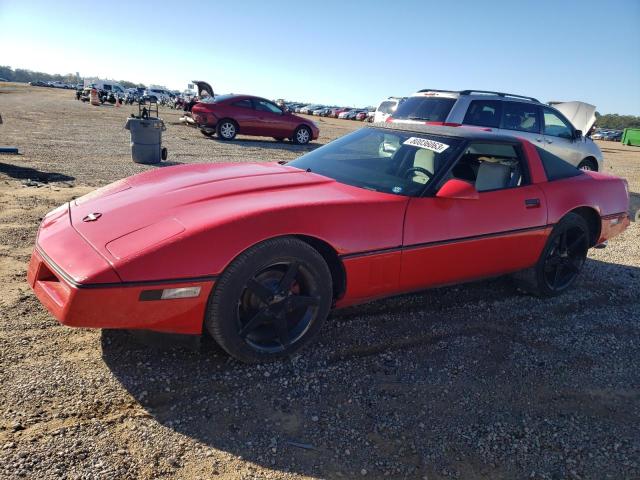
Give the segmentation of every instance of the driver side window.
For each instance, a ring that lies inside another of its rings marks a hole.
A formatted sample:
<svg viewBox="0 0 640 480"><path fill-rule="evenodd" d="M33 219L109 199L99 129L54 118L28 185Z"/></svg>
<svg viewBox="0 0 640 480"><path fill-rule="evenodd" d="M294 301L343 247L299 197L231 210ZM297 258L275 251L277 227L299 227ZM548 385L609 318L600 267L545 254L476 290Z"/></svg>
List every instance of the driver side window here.
<svg viewBox="0 0 640 480"><path fill-rule="evenodd" d="M283 113L281 109L274 104L264 100L254 100L255 108L255 109L259 111L263 111L277 114L281 114Z"/></svg>
<svg viewBox="0 0 640 480"><path fill-rule="evenodd" d="M564 119L561 118L557 113L550 109L544 107L543 111L544 125L544 134L547 135L568 139L573 139L573 130Z"/></svg>
<svg viewBox="0 0 640 480"><path fill-rule="evenodd" d="M470 145L452 169L449 176L472 183L479 192L499 190L518 187L526 184L526 169L523 160L513 145L503 144L478 143Z"/></svg>

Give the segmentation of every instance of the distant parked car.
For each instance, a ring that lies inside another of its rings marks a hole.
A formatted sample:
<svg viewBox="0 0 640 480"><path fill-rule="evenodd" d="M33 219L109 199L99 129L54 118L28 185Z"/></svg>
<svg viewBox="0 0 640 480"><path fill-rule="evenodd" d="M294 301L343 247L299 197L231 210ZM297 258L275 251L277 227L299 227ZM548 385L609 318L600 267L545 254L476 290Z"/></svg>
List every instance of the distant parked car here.
<svg viewBox="0 0 640 480"><path fill-rule="evenodd" d="M619 142L621 140L623 132L617 130L613 130L608 132L604 135L602 139L608 141L615 141Z"/></svg>
<svg viewBox="0 0 640 480"><path fill-rule="evenodd" d="M312 114L313 110L315 110L321 107L321 105L315 104L309 104L308 106L302 107L299 113L304 114Z"/></svg>
<svg viewBox="0 0 640 480"><path fill-rule="evenodd" d="M285 111L272 102L264 98L246 95L222 95L212 98L208 98L194 105L192 109L192 116L204 135L210 136L216 133L221 140L233 140L238 133L245 135L268 136L280 141L287 138L298 144L305 144L318 138L319 130L315 123L306 119Z"/></svg>
<svg viewBox="0 0 640 480"><path fill-rule="evenodd" d="M355 120L357 119L357 115L361 113L365 113L366 115L367 110L365 109L353 109L355 110L351 110L345 117L347 119L351 120Z"/></svg>
<svg viewBox="0 0 640 480"><path fill-rule="evenodd" d="M397 107L396 111L390 118L393 123L445 125L470 125L486 128L501 134L527 139L533 144L547 152L558 157L571 164L585 170L603 171L603 156L598 146L587 135L595 122L595 106L580 102L553 102L553 106L545 104L533 98L509 93L475 90L452 91L425 89L414 94Z"/></svg>
<svg viewBox="0 0 640 480"><path fill-rule="evenodd" d="M161 89L151 88L144 91L143 98L145 100L154 100L157 102L165 102L170 100L170 95L168 91Z"/></svg>
<svg viewBox="0 0 640 480"><path fill-rule="evenodd" d="M337 118L342 119L344 119L355 109L351 108L346 108L339 112Z"/></svg>

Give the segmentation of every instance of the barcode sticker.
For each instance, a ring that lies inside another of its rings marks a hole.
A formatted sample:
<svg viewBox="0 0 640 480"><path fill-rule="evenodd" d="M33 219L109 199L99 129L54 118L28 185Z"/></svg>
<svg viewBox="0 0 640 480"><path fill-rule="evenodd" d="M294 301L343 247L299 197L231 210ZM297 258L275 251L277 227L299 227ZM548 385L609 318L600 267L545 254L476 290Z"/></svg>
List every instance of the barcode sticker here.
<svg viewBox="0 0 640 480"><path fill-rule="evenodd" d="M404 145L408 145L426 149L433 151L437 153L441 153L447 149L449 145L435 141L427 139L415 137L412 137L403 142Z"/></svg>

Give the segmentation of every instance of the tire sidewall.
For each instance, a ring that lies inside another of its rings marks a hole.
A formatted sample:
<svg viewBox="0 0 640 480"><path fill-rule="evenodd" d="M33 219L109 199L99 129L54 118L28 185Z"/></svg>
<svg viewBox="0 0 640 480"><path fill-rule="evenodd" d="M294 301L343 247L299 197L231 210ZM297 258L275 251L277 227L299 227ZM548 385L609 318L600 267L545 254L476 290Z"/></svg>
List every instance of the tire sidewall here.
<svg viewBox="0 0 640 480"><path fill-rule="evenodd" d="M233 261L218 280L210 296L205 317L205 326L207 330L224 350L232 356L244 362L251 363L269 361L288 356L296 352L316 336L329 312L332 301L332 289L331 276L328 266L320 254L306 243L292 237L282 237L277 239L268 240L248 249ZM237 302L248 280L261 270L275 263L290 261L295 259L302 262L301 267L311 273L316 279L320 301L316 317L300 340L283 351L274 353L257 352L238 335L237 317Z"/></svg>
<svg viewBox="0 0 640 480"><path fill-rule="evenodd" d="M553 248L556 238L565 230L571 228L578 227L582 228L585 234L589 239L589 228L584 218L577 214L573 213L569 213L558 222L554 227L551 233L535 268L535 274L538 293L543 296L556 296L571 288L580 274L579 271L567 285L560 289L553 289L548 286L544 276L544 270L547 258L551 249ZM580 270L581 271L584 264L584 258Z"/></svg>

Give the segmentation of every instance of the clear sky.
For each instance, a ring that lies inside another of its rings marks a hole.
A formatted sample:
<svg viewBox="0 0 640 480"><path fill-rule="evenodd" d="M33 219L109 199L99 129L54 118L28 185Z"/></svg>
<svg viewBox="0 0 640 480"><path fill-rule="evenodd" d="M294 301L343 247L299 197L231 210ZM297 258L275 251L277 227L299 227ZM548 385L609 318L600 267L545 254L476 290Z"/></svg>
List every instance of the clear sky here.
<svg viewBox="0 0 640 480"><path fill-rule="evenodd" d="M59 0L0 0L0 65L64 74L79 71L81 75L159 84L182 90L191 79L207 80L217 92L249 93L274 98L346 105L372 105L389 96L408 95L421 88L498 90L534 96L542 100L582 100L596 105L601 113L640 114L640 0L576 1L567 0L459 1L377 1L269 1L197 2L129 1L87 2Z"/></svg>

